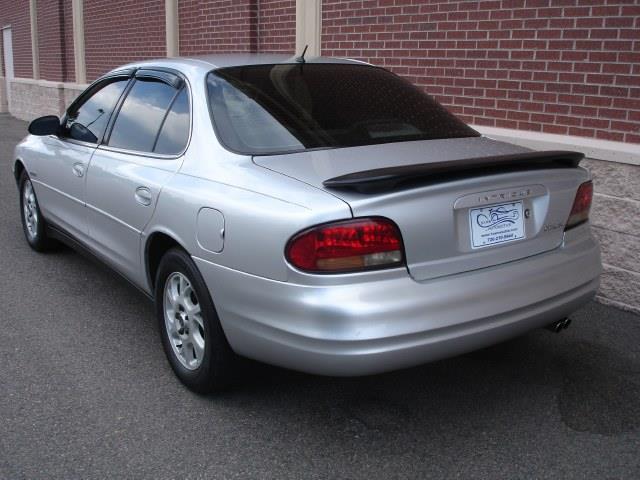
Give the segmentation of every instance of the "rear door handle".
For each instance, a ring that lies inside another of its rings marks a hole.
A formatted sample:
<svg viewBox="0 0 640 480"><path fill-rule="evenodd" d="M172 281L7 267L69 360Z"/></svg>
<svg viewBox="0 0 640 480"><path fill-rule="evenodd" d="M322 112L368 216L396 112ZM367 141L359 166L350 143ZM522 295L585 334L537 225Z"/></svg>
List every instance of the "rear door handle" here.
<svg viewBox="0 0 640 480"><path fill-rule="evenodd" d="M152 195L150 189L146 187L140 187L136 188L135 197L136 201L140 204L144 206L149 206L152 202Z"/></svg>
<svg viewBox="0 0 640 480"><path fill-rule="evenodd" d="M85 167L83 163L75 163L72 168L73 173L78 177L83 177L85 171Z"/></svg>

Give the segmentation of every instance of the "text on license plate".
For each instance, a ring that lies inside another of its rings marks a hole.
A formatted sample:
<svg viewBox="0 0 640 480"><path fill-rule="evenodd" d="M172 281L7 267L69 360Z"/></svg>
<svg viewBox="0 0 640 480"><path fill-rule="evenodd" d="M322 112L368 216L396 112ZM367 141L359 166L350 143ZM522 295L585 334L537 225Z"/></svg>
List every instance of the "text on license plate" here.
<svg viewBox="0 0 640 480"><path fill-rule="evenodd" d="M524 230L523 205L522 201L471 209L470 212L471 242L472 248L480 248L502 243L513 241L524 238Z"/></svg>

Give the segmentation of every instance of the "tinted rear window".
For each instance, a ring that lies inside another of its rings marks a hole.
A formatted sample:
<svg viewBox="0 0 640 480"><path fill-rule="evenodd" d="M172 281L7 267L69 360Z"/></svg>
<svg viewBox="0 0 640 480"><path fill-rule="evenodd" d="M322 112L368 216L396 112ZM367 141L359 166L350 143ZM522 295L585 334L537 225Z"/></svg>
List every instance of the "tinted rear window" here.
<svg viewBox="0 0 640 480"><path fill-rule="evenodd" d="M237 152L256 155L319 148L345 147L404 141L479 136L476 132L459 120L432 98L407 81L383 69L364 65L344 64L285 64L247 66L218 69L209 73L207 80L209 100L214 123L221 141L227 147Z"/></svg>

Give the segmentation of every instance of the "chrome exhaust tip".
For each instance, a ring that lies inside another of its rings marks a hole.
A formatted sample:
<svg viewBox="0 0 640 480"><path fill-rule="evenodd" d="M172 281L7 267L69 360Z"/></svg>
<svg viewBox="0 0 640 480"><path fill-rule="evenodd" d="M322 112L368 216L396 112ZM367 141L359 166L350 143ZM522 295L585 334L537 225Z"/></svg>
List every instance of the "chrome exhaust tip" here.
<svg viewBox="0 0 640 480"><path fill-rule="evenodd" d="M571 319L567 318L566 318L559 320L552 323L546 326L545 328L550 331L556 333L558 333L567 328L568 328L571 323Z"/></svg>

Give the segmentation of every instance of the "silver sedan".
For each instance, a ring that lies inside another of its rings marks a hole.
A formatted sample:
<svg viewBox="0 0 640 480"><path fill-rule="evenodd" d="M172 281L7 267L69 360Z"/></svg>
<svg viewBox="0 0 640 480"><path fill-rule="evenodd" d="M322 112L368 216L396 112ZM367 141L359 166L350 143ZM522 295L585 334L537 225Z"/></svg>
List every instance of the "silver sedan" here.
<svg viewBox="0 0 640 480"><path fill-rule="evenodd" d="M204 393L224 386L232 376L235 354L302 371L330 375L364 375L410 366L487 346L542 326L566 327L566 317L596 294L601 268L599 249L588 224L593 189L589 173L578 165L583 155L567 151L537 152L481 136L420 90L387 70L354 61L322 58L308 59L269 55L218 56L155 60L126 65L98 79L70 105L63 117L49 116L32 121L28 135L15 149L14 173L20 191L21 213L26 240L36 251L45 251L61 241L95 255L154 300L164 349L175 374L191 389Z"/></svg>

